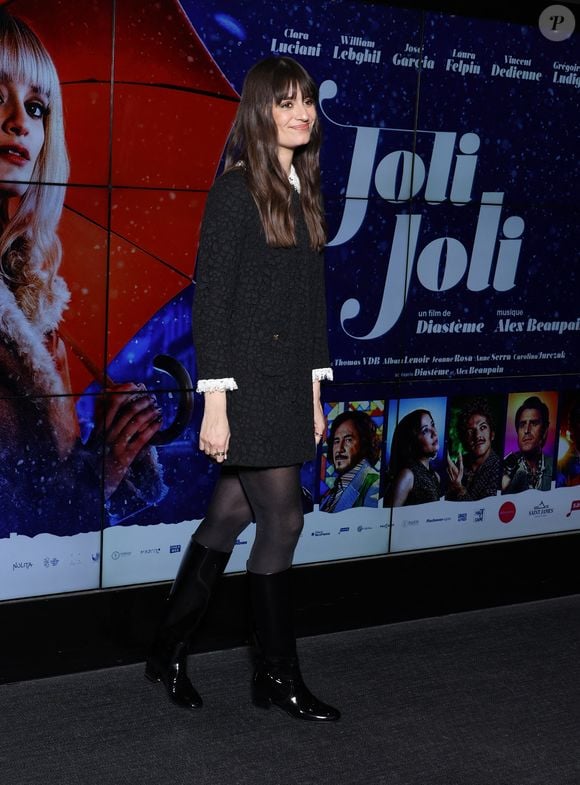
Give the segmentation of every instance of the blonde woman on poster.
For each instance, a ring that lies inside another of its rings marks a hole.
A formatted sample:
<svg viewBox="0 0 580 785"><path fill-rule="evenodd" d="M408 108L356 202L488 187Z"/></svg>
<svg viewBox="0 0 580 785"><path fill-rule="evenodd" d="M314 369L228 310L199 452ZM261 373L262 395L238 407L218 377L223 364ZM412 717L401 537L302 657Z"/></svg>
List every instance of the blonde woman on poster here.
<svg viewBox="0 0 580 785"><path fill-rule="evenodd" d="M114 387L106 409L98 415L92 435L85 444L81 443L74 399L71 394L66 349L58 330L70 296L65 282L58 273L62 253L57 233L68 173L60 86L55 67L43 44L28 25L0 9L0 473L1 537L15 532L31 536L44 532L62 535L99 529L105 501L110 512L123 516L158 499L164 489L154 450L146 446L162 424L154 399L132 382Z"/></svg>

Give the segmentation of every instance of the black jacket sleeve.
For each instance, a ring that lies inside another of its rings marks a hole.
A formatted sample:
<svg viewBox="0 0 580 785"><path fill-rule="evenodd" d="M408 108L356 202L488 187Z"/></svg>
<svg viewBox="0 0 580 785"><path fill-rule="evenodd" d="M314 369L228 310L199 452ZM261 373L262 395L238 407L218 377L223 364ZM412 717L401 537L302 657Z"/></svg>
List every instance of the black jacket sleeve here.
<svg viewBox="0 0 580 785"><path fill-rule="evenodd" d="M250 196L245 185L243 172L233 171L217 179L208 195L202 226L196 273L196 288L193 310L193 335L199 379L223 379L233 377L231 351L231 314L238 280L240 250L244 243Z"/></svg>

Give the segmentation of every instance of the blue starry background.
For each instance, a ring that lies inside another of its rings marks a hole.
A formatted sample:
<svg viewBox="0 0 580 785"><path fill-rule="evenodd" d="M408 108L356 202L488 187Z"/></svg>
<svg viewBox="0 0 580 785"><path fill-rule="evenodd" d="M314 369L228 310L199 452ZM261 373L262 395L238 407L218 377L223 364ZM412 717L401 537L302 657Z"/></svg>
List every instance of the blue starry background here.
<svg viewBox="0 0 580 785"><path fill-rule="evenodd" d="M332 356L345 362L335 365L335 380L345 383L371 381L402 383L395 364L367 365L364 358L526 352L532 346L547 353L565 350L566 360L538 360L533 373L568 374L578 366L578 333L498 333L497 310L518 309L537 321L574 320L578 316L576 268L578 241L576 210L580 190L576 164L578 87L553 83L553 62L580 63L579 36L555 44L542 36L537 26L364 3L322 2L261 7L239 1L183 0L183 7L215 61L238 92L246 72L257 60L272 54L272 42L296 43L284 34L290 30L309 34L305 45L321 45L319 57L295 54L322 88L320 112L325 135L322 162L330 245L326 252L329 330ZM504 194L487 289L471 292L467 284L480 206L487 192ZM435 132L456 134L447 184L439 204L426 200L425 185L406 191L403 156L417 155L416 185L420 185L421 166L429 176ZM355 194L364 217L346 242L332 245L344 219L350 170L364 161L360 156L353 165L356 138L363 128L380 128L373 151L367 148L365 161L372 167L367 192ZM523 229L514 286L508 291L495 291L493 277L504 221L516 217ZM448 199L462 136L477 136L477 161L467 203L454 205ZM431 310L450 313L446 320L485 321L485 330L477 335L417 334L419 313ZM382 58L377 65L334 58L335 47L343 48L341 36L355 36L373 41ZM417 261L430 243L442 248L435 282L428 289L418 276ZM518 68L542 72L540 83L492 76L492 66L508 67L507 56L531 62ZM473 53L481 74L461 76L445 68L454 51ZM397 224L401 238L407 222L410 215L420 224L413 249L407 242L392 252ZM403 67L393 64L393 57L413 56L415 46L427 60L424 66ZM376 184L377 167L388 157L382 172L391 178L397 201L383 198L389 187ZM529 372L529 367L516 360L503 363L505 377ZM464 253L466 272L453 286L446 287L460 269ZM389 329L375 337L369 337L386 321ZM350 299L359 305L344 309Z"/></svg>

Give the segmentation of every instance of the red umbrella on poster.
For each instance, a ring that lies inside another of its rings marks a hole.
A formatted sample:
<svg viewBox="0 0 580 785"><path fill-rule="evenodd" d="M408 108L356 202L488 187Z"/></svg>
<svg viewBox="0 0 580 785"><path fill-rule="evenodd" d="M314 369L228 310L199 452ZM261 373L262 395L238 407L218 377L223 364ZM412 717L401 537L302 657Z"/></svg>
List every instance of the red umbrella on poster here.
<svg viewBox="0 0 580 785"><path fill-rule="evenodd" d="M63 91L66 137L71 169L59 234L63 245L61 272L72 294L62 329L78 356L70 356L72 390L78 394L96 377L103 382L107 364L161 307L192 282L199 228L208 189L213 181L239 98L205 49L177 0L159 0L154 3L126 0L116 3L100 0L79 3L72 0L15 0L3 4L12 13L24 19L42 39L56 64Z"/></svg>

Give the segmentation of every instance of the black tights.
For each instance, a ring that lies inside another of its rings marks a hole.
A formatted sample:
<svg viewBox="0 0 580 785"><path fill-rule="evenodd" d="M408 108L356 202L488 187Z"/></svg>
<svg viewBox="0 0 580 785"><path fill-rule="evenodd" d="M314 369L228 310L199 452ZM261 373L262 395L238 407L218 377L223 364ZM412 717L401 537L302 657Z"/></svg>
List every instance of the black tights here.
<svg viewBox="0 0 580 785"><path fill-rule="evenodd" d="M299 465L274 468L249 468L231 467L223 468L215 488L206 516L197 529L194 539L203 546L226 552L231 552L239 535L253 520L256 524L256 535L247 565L251 572L259 574L269 574L283 571L291 566L295 548L304 524Z"/></svg>

